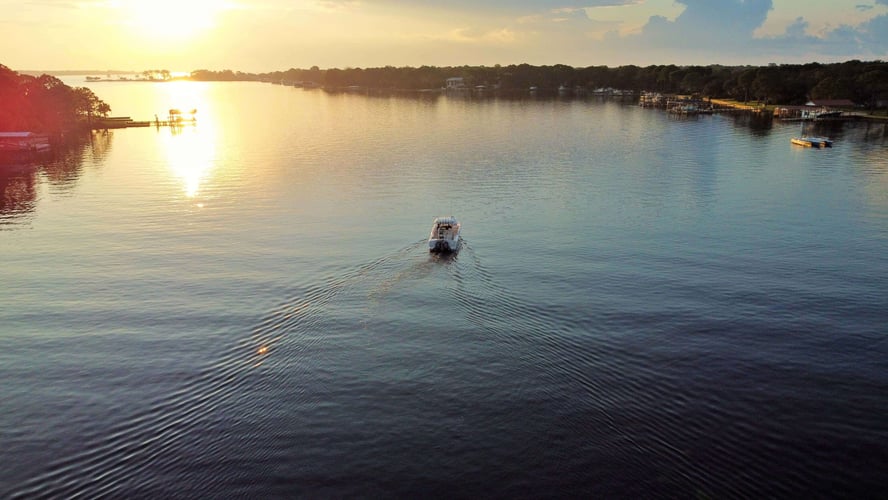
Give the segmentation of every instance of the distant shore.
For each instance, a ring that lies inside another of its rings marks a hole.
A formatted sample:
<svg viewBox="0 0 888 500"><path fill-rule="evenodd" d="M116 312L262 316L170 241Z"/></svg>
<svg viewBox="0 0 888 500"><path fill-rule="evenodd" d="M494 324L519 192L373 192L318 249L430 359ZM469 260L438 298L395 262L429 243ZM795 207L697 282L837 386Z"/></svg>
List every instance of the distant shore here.
<svg viewBox="0 0 888 500"><path fill-rule="evenodd" d="M416 93L459 92L482 96L518 96L531 94L540 97L549 95L570 96L599 95L599 89L617 89L627 99L645 92L674 96L691 96L691 101L705 100L717 108L773 114L776 108L797 108L813 101L845 102L840 105L826 105L832 113L842 111L845 117L878 120L888 119L888 91L880 75L888 74L888 62L853 60L839 63L773 64L766 66L680 66L669 64L651 65L643 67L632 65L614 67L600 66L574 67L561 64L537 66L528 64L517 64L486 66L448 66L340 68L291 68L287 70L255 73L230 70L219 71L200 69L183 73L158 68L141 71L98 70L88 71L74 70L52 71L48 74L71 76L82 75L88 78L87 83L195 81L206 82L262 82L338 92L366 93L375 95ZM691 102L697 111L703 108L697 102Z"/></svg>
<svg viewBox="0 0 888 500"><path fill-rule="evenodd" d="M764 113L773 114L776 109L787 106L787 104L766 104L755 101L745 102L747 103L729 99L717 99L713 98L708 100L714 105L731 108ZM846 115L856 118L880 121L888 121L888 110L883 109L874 112L864 111L847 111Z"/></svg>
<svg viewBox="0 0 888 500"><path fill-rule="evenodd" d="M112 78L90 77L89 76L84 80L89 83L100 82L136 82L159 83L178 81L191 81L191 77L178 77L166 79L156 78L128 78L124 77Z"/></svg>

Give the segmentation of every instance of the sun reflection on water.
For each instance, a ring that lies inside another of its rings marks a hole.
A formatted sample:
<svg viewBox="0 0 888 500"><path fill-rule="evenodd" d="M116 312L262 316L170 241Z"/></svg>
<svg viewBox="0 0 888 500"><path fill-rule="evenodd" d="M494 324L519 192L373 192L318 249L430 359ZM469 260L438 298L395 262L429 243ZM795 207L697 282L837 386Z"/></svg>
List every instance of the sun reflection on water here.
<svg viewBox="0 0 888 500"><path fill-rule="evenodd" d="M168 165L176 177L182 180L186 197L192 199L200 194L201 184L206 181L215 164L217 154L215 141L216 135L212 120L205 117L212 116L211 101L207 95L207 85L198 83L185 81L164 83L170 105L170 110L162 110L155 118L161 122L175 118L170 114L171 109L194 110L200 112L193 115L184 110L180 123L171 123L168 127L158 126ZM205 204L201 202L196 204L201 209Z"/></svg>
<svg viewBox="0 0 888 500"><path fill-rule="evenodd" d="M212 169L215 159L215 145L213 139L212 130L206 130L203 125L186 125L177 127L171 127L171 132L165 141L165 148L168 164L173 173L183 181L186 197L194 198L199 194L201 183L205 180Z"/></svg>

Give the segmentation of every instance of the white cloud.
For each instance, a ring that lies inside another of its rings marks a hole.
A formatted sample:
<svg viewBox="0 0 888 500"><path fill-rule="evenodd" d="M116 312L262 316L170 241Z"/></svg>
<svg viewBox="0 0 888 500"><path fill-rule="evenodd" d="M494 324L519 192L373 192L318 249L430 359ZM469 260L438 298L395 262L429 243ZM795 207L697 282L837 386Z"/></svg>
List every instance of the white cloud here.
<svg viewBox="0 0 888 500"><path fill-rule="evenodd" d="M223 67L255 72L314 65L329 67L390 65L503 64L513 63L590 65L655 64L763 64L769 62L804 62L888 57L888 0L450 0L221 0L213 10L215 22L190 40L175 47L154 47L134 30L122 27L133 0L0 0L5 14L1 20L0 53L9 67L82 67L85 61L108 60L100 66L157 66L159 60L175 57L185 71L199 67ZM139 0L146 4L173 5L172 1ZM184 5L212 0L176 0ZM113 46L103 43L112 38Z"/></svg>
<svg viewBox="0 0 888 500"><path fill-rule="evenodd" d="M770 0L728 0L717 2L705 0L676 0L686 9L673 20L657 15L651 16L639 34L619 37L614 35L608 38L611 44L621 43L636 50L650 49L664 57L676 53L669 62L718 63L734 64L741 63L761 64L771 61L801 62L813 59L824 59L832 60L863 57L883 57L888 51L888 15L872 17L865 22L821 27L819 33L813 34L810 19L798 16L786 22L782 31L763 36L760 31L777 3ZM802 8L802 12L819 14L818 10ZM830 2L831 8L837 8L836 2ZM782 1L781 10L787 7Z"/></svg>

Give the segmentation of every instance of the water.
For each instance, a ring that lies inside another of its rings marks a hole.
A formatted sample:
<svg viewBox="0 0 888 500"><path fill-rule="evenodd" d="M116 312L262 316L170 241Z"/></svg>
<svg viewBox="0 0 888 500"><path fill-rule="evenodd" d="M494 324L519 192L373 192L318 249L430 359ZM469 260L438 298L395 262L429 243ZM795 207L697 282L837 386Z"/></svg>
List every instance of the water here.
<svg viewBox="0 0 888 500"><path fill-rule="evenodd" d="M600 101L390 98L330 94L256 83L94 83L91 87L119 113L148 120L172 107L199 109L196 127L115 130L36 165L6 166L0 175L0 388L0 497L137 497L546 496L645 497L879 496L888 470L888 308L888 150L884 124L850 124L827 130L836 147L815 151L789 145L799 127L725 115L681 120L656 111ZM464 245L453 257L429 256L424 242L434 216L454 214L463 222Z"/></svg>

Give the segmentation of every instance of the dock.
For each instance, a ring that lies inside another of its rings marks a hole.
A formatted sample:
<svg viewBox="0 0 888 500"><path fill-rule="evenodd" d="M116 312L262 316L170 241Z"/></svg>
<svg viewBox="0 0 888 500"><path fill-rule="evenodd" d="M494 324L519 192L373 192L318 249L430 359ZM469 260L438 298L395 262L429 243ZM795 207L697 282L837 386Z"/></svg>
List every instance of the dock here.
<svg viewBox="0 0 888 500"><path fill-rule="evenodd" d="M92 130L111 129L124 128L142 126L148 126L143 124L144 122L138 122L131 119L133 118L126 116L121 116L119 117L104 117L93 119L91 126Z"/></svg>
<svg viewBox="0 0 888 500"><path fill-rule="evenodd" d="M114 121L97 121L92 124L91 130L103 130L127 128L149 127L153 126L158 127L181 127L187 125L192 125L196 124L196 120L188 119L190 120L175 120L171 121L167 120L138 121L132 120L122 121L124 120Z"/></svg>
<svg viewBox="0 0 888 500"><path fill-rule="evenodd" d="M154 120L133 120L130 116L108 117L101 117L93 120L90 127L93 130L102 130L126 128L148 127L153 126L158 127L180 127L186 125L192 125L196 124L196 120L195 116L196 110L192 110L189 118L185 118L179 110L171 109L167 118L161 121L156 114Z"/></svg>

